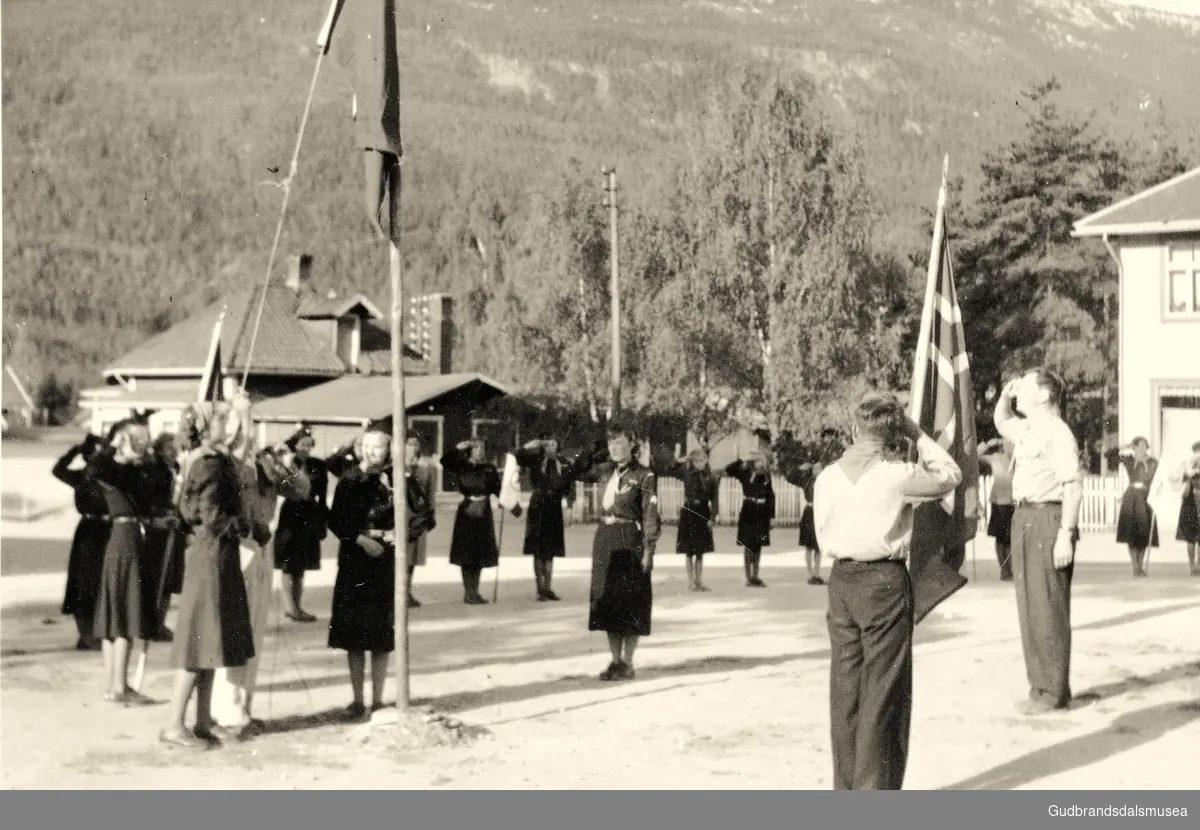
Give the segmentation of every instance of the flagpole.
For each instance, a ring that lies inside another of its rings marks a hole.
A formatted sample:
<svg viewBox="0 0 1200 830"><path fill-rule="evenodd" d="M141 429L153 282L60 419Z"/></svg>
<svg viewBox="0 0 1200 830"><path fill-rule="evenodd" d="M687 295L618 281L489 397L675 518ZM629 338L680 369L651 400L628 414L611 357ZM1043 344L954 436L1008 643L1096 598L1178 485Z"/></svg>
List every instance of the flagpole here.
<svg viewBox="0 0 1200 830"><path fill-rule="evenodd" d="M393 432L392 456L393 462L394 526L396 554L395 603L396 637L396 665L397 709L402 712L407 710L410 702L409 675L408 599L409 593L409 546L407 542L407 506L406 457L406 416L403 363L402 356L403 347L401 317L404 306L400 252L394 237L389 241L389 270L392 296L391 317L391 340Z"/></svg>
<svg viewBox="0 0 1200 830"><path fill-rule="evenodd" d="M925 390L929 355L929 341L931 336L933 308L940 259L939 255L944 233L944 214L949 158L948 154L943 158L942 179L938 197L929 263L927 274L927 283L922 313L920 330L914 357L913 386L914 393L910 402L910 417L919 423Z"/></svg>

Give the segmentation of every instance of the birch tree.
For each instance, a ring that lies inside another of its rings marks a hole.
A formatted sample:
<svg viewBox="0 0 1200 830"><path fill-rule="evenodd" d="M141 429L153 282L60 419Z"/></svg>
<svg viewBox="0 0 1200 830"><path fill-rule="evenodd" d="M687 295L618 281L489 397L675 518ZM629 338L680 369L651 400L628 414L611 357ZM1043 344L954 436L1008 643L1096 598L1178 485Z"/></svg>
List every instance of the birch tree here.
<svg viewBox="0 0 1200 830"><path fill-rule="evenodd" d="M734 244L730 290L734 313L753 339L761 372L761 407L770 434L797 424L796 402L805 405L862 372L864 313L871 290L860 281L872 213L858 144L837 131L810 85L768 67L750 67L740 81L737 101L729 112L725 140L712 156L713 194Z"/></svg>

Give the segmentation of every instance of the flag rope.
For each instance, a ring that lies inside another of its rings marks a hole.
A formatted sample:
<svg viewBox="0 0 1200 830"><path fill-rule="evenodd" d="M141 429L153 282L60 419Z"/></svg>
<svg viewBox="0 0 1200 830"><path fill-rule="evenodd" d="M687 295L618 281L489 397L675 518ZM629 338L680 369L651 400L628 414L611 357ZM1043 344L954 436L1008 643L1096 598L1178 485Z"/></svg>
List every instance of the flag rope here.
<svg viewBox="0 0 1200 830"><path fill-rule="evenodd" d="M328 18L318 42L319 49L287 176L281 181L267 181L259 184L277 187L283 191L283 196L254 323L252 330L241 387L246 391L253 356L265 306L267 293L278 250L291 191L292 182L298 171L299 158L305 131L311 111L318 79L332 31L333 20L340 0L333 0Z"/></svg>

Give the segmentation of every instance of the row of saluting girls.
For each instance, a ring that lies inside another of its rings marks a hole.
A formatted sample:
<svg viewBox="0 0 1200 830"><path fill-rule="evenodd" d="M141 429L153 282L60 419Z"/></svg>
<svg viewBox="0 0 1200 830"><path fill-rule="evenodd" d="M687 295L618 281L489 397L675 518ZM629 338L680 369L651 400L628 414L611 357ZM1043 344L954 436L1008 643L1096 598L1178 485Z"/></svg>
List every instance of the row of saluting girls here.
<svg viewBox="0 0 1200 830"><path fill-rule="evenodd" d="M537 602L560 601L552 586L554 559L566 556L564 510L569 509L575 497L575 482L584 480L586 453L572 460L560 455L557 441L545 435L513 452L519 467L528 472L532 490L527 511L523 553L532 558ZM464 604L488 604L480 591L481 571L498 566L499 556L491 497L500 495L501 477L498 468L485 457L484 443L476 440L459 443L439 460L443 469L457 476L462 502L457 506L450 547L450 563L461 568ZM703 450L693 450L689 455L667 462L653 461L649 467L659 477L676 477L684 483L684 502L679 518L676 551L686 556L690 591L708 592L703 582L703 556L715 550L712 529L718 510L719 475L712 471ZM742 548L747 587L766 587L760 574L762 548L771 545L771 524L775 517L775 496L767 453L757 450L728 465L722 472L740 483L743 497L737 524L737 545ZM810 585L822 585L819 550L811 508L813 483L824 465L819 462L795 465L786 471L785 480L805 491L806 503L800 526L799 542L806 550ZM427 496L433 499L434 466L421 459L416 439L408 439L410 474L417 476ZM357 462L360 442L336 450L324 464L333 475ZM424 537L416 564L424 564ZM410 608L420 604L410 595Z"/></svg>
<svg viewBox="0 0 1200 830"><path fill-rule="evenodd" d="M107 699L128 703L149 702L127 683L130 644L136 640L171 639L163 624L170 594L178 593L180 610L171 662L178 672L165 742L182 746L204 746L258 724L249 714L274 569L283 570L290 618L308 620L299 603L303 572L320 564L312 551L330 530L340 541L329 645L347 651L354 698L350 714L364 714L365 655L372 654L374 706L379 706L388 656L394 647L394 533L391 522L390 422L371 425L354 451L324 463L311 457L312 437L302 430L281 450L250 451L248 401L237 407L211 403L192 407L180 428L178 464L164 440L150 453L147 427L134 421L119 423L104 442L91 438L61 461L55 472L74 487L81 518L72 552L64 612L76 616L82 648L101 640L108 676ZM637 638L650 633L650 572L659 529L654 471L637 464L633 432L614 426L606 441L568 461L550 439L530 443L517 452L534 485L524 549L534 560L539 601L557 601L551 585L553 559L565 555L563 509L577 480L604 483L593 561L589 630L608 631L614 660L602 677L610 681L630 677ZM464 602L480 605L479 574L499 561L489 497L500 493L499 472L483 458L482 444L467 441L442 457L443 466L457 474L463 496L453 529L451 561L463 570ZM664 469L683 478L687 492L677 550L688 555L692 589L703 591L701 557L712 550L711 518L716 514L716 479L700 454ZM758 454L725 469L744 486L737 538L746 551L747 585L763 586L758 570L762 546L768 544L774 501L766 459ZM423 562L426 534L436 525L430 468L416 463L414 443L406 445L405 488L412 518L407 533L411 569ZM183 715L193 691L198 698L195 729L184 728ZM332 507L325 507L325 482L330 471L339 477ZM285 499L273 545L270 522L280 496ZM78 454L88 459L82 474L68 470ZM183 556L170 556L170 549L187 547L186 568Z"/></svg>

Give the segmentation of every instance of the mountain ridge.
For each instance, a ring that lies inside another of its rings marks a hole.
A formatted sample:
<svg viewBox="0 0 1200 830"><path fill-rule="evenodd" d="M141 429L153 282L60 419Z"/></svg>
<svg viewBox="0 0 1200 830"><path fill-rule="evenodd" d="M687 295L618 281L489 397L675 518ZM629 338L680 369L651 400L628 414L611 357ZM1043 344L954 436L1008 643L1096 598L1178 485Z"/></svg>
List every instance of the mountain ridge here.
<svg viewBox="0 0 1200 830"><path fill-rule="evenodd" d="M406 270L414 290L469 291L480 271L462 242L499 210L517 228L524 199L545 191L571 158L597 180L600 163L617 165L629 204L653 210L662 176L686 151L682 140L705 112L713 89L743 61L765 58L813 77L863 143L872 184L885 211L879 243L905 255L925 246L921 213L933 205L944 154L971 192L983 153L1002 145L1023 123L1021 91L1051 75L1060 78L1074 113L1095 112L1096 129L1122 141L1192 140L1200 18L1098 2L1035 0L1016 4L978 0L820 0L816 2L633 0L536 2L419 0L401 6L406 141L412 185L406 193ZM124 4L6 3L4 57L5 337L8 354L36 379L52 369L88 384L106 361L247 279L260 279L279 207L279 189L263 186L286 175L325 9L270 0L215 0L180 16L176 0ZM314 253L319 274L335 288L383 291L384 259L363 226L343 54L337 41L316 93L281 249Z"/></svg>

